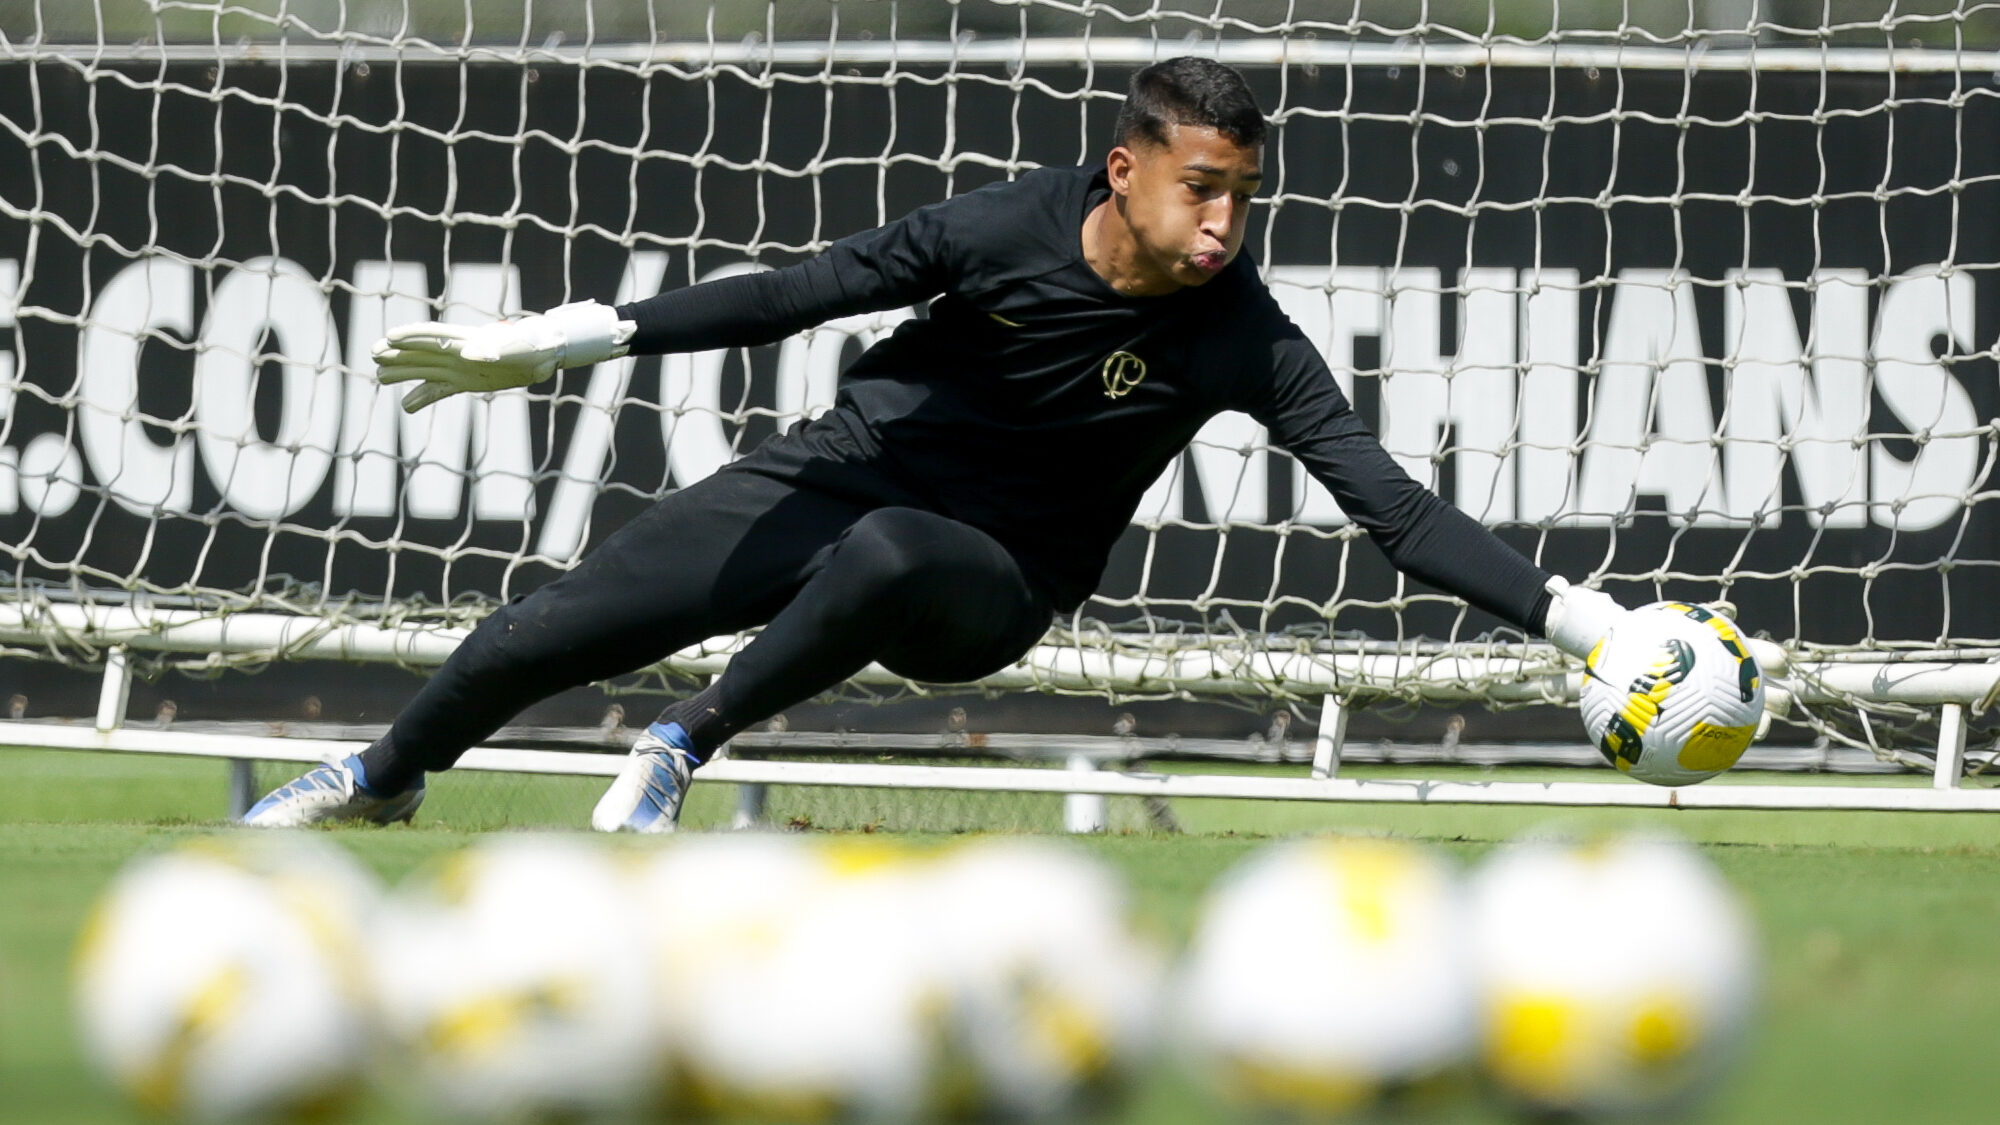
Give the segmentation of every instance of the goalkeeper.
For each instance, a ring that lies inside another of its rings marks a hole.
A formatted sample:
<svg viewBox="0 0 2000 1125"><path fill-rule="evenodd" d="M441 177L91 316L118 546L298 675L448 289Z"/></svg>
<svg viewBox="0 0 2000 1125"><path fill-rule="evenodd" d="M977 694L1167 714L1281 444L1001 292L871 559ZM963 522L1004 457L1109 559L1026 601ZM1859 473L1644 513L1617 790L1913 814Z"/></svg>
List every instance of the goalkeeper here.
<svg viewBox="0 0 2000 1125"><path fill-rule="evenodd" d="M265 797L245 817L258 826L409 818L423 798L425 773L442 770L534 700L641 667L708 637L764 626L706 689L667 708L642 736L592 817L599 830L671 831L693 772L734 734L877 663L915 681L968 682L1008 666L1042 638L1054 615L1086 600L1145 491L1215 413L1250 413L1320 481L1402 571L1582 656L1622 611L1606 596L1555 579L1404 473L1354 413L1316 349L1279 309L1241 246L1258 179L1265 122L1240 74L1218 62L1185 56L1136 73L1103 167L1046 168L921 209L795 266L688 287L615 308L587 301L475 329L424 323L396 328L374 351L382 382L414 382L403 406L414 411L455 393L501 391L612 357L766 345L833 318L930 301L928 317L906 322L853 363L833 409L774 438L706 479L669 495L611 535L567 574L488 616L364 753L316 769Z"/></svg>

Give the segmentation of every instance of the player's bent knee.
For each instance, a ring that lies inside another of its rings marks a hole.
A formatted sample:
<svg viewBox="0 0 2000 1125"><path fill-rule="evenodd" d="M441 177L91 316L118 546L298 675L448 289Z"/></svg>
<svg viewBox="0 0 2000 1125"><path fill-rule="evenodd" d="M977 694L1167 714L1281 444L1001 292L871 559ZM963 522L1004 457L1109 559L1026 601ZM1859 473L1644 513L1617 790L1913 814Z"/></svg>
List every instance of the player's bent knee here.
<svg viewBox="0 0 2000 1125"><path fill-rule="evenodd" d="M1022 613L1004 628L967 636L950 627L932 633L921 630L878 658L880 663L891 672L911 680L932 683L968 683L1002 671L1016 663L1043 638L1052 619L1047 612L1031 609Z"/></svg>
<svg viewBox="0 0 2000 1125"><path fill-rule="evenodd" d="M969 683L1005 670L1021 659L1041 639L1042 633L1038 631L1034 638L1024 643L999 646L974 654L947 653L919 651L885 655L880 662L891 672L913 681L938 684Z"/></svg>
<svg viewBox="0 0 2000 1125"><path fill-rule="evenodd" d="M874 657L889 670L913 680L940 683L967 683L1008 667L1042 638L1052 617L1050 607L1023 575L1019 564L995 539L966 524L935 513L891 507L867 513L845 536L829 566L839 568L850 612L874 622L880 646Z"/></svg>
<svg viewBox="0 0 2000 1125"><path fill-rule="evenodd" d="M891 508L870 512L855 523L836 550L834 564L851 573L866 593L906 595L929 584L942 584L961 581L978 568L968 562L984 553L962 540L982 535L964 525L934 514L911 509Z"/></svg>

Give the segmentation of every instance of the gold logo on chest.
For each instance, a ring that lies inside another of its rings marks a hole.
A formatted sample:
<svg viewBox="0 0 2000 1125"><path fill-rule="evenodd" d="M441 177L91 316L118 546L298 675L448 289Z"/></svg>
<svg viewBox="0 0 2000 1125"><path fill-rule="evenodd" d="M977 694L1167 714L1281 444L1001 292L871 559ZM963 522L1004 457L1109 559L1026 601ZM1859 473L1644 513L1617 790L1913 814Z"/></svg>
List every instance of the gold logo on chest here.
<svg viewBox="0 0 2000 1125"><path fill-rule="evenodd" d="M1122 350L1113 353L1106 358L1102 367L1102 378L1107 398L1117 399L1129 393L1146 378L1147 364L1134 354Z"/></svg>

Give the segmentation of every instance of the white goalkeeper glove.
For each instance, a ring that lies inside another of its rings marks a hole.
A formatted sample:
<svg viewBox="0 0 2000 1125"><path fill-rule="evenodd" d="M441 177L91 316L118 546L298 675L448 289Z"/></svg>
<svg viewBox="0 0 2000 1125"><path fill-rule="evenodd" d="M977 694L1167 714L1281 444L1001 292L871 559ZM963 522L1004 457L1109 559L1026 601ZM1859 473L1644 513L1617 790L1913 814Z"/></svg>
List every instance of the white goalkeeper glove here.
<svg viewBox="0 0 2000 1125"><path fill-rule="evenodd" d="M399 326L374 345L372 352L381 384L418 383L402 400L403 410L413 413L450 395L466 392L488 392L530 385L545 379L559 369L585 366L624 355L636 324L619 319L613 308L591 300L562 305L548 311L474 327L427 322Z"/></svg>
<svg viewBox="0 0 2000 1125"><path fill-rule="evenodd" d="M1585 660L1609 632L1616 621L1629 612L1608 595L1600 591L1573 585L1561 576L1552 576L1545 587L1553 596L1545 620L1544 634L1558 649L1574 657Z"/></svg>

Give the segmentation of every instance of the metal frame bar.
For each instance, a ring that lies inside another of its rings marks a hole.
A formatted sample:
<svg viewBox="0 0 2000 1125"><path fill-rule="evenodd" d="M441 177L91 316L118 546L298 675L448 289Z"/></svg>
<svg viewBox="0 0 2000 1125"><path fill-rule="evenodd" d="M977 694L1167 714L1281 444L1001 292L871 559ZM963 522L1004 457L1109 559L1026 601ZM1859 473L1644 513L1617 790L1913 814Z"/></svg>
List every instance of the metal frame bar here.
<svg viewBox="0 0 2000 1125"><path fill-rule="evenodd" d="M1320 780L1332 779L1337 775L1345 743L1350 709L1337 697L1330 694L1323 698L1319 728L1316 734L1311 776Z"/></svg>
<svg viewBox="0 0 2000 1125"><path fill-rule="evenodd" d="M128 708L132 674L128 649L118 645L108 652L101 684L94 726L100 731L110 731L121 727Z"/></svg>
<svg viewBox="0 0 2000 1125"><path fill-rule="evenodd" d="M1064 830L1072 834L1101 834L1108 830L1110 820L1108 796L1099 793L1064 789ZM1072 774L1087 774L1097 772L1100 768L1099 760L1087 755L1077 754L1067 758L1065 772Z"/></svg>
<svg viewBox="0 0 2000 1125"><path fill-rule="evenodd" d="M1946 703L1941 707L1939 740L1932 783L1935 790L1957 789L1963 775L1963 767L1967 738L1967 708L1961 703Z"/></svg>

